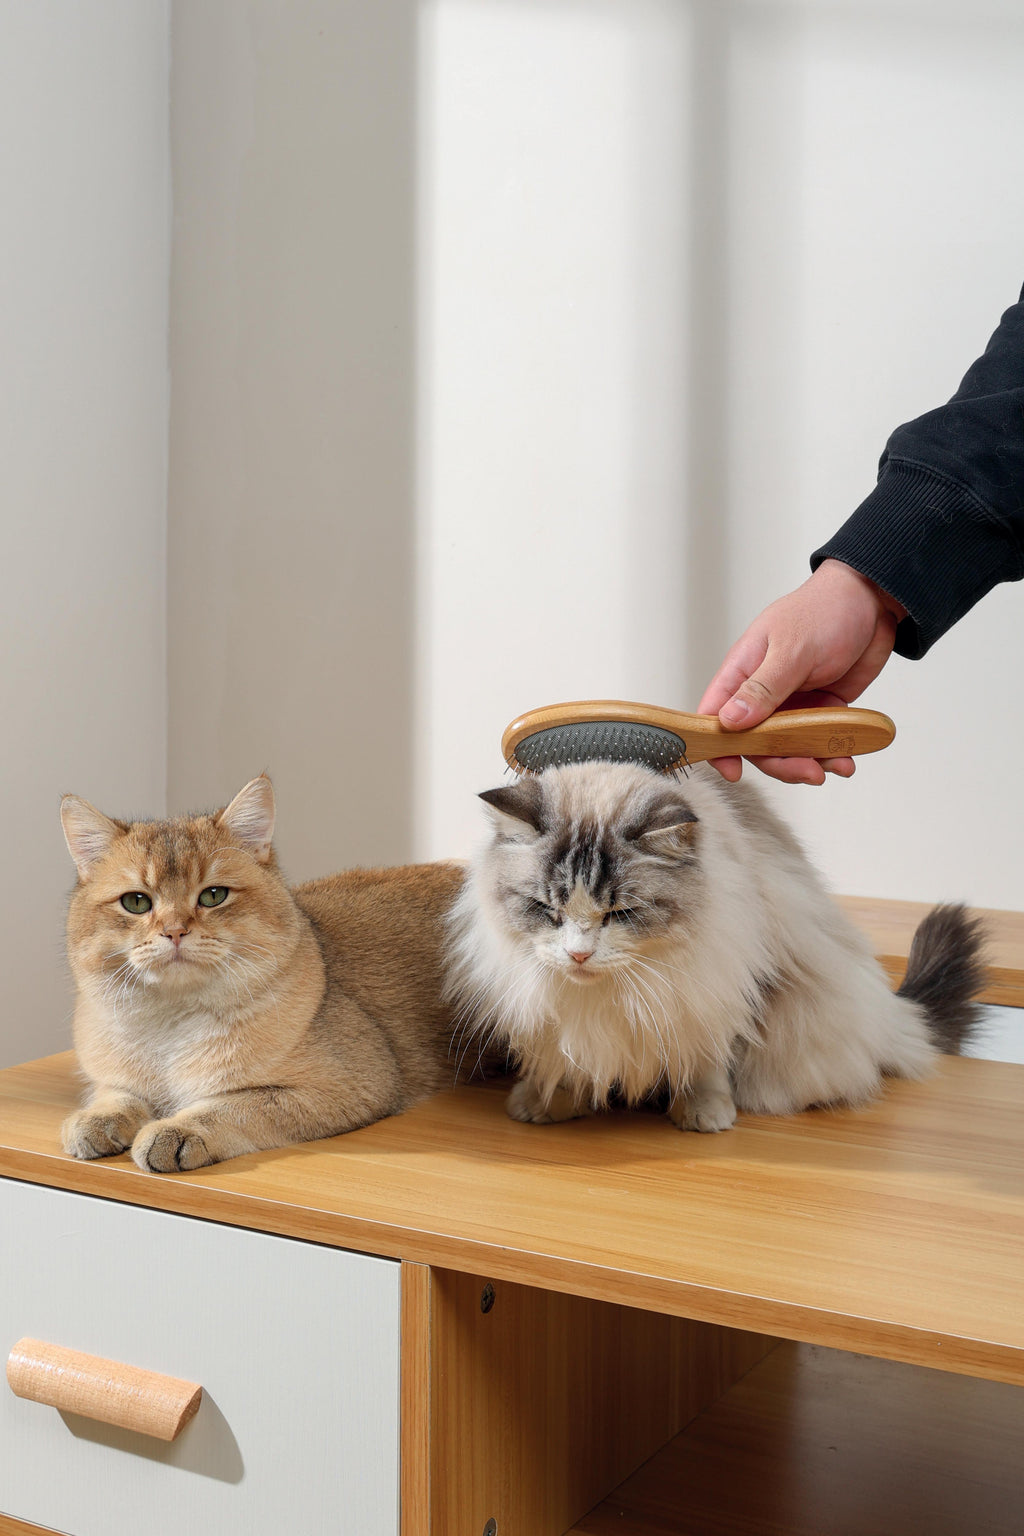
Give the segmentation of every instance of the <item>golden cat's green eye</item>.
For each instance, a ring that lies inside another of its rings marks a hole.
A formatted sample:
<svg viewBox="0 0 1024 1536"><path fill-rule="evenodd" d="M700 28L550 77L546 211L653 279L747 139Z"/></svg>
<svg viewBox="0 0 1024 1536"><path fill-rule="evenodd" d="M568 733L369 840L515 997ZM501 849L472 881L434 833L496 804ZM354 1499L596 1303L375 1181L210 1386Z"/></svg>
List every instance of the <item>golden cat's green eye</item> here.
<svg viewBox="0 0 1024 1536"><path fill-rule="evenodd" d="M198 899L200 905L208 908L218 906L225 901L229 893L229 888L212 885L201 892Z"/></svg>
<svg viewBox="0 0 1024 1536"><path fill-rule="evenodd" d="M152 899L143 892L130 892L122 895L120 899L120 903L123 909L132 914L137 915L147 912L152 908Z"/></svg>

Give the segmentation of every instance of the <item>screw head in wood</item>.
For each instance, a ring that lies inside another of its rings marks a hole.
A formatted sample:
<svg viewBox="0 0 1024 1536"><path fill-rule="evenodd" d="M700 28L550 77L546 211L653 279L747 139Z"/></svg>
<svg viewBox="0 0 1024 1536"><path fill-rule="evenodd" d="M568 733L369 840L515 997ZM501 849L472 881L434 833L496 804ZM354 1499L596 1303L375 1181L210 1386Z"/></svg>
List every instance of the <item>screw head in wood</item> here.
<svg viewBox="0 0 1024 1536"><path fill-rule="evenodd" d="M492 1518L487 1521L483 1531L482 1536L497 1536L497 1522Z"/></svg>
<svg viewBox="0 0 1024 1536"><path fill-rule="evenodd" d="M485 1314L491 1310L495 1301L495 1289L489 1281L485 1286L481 1295L481 1311ZM492 1536L492 1533L485 1531L484 1536Z"/></svg>

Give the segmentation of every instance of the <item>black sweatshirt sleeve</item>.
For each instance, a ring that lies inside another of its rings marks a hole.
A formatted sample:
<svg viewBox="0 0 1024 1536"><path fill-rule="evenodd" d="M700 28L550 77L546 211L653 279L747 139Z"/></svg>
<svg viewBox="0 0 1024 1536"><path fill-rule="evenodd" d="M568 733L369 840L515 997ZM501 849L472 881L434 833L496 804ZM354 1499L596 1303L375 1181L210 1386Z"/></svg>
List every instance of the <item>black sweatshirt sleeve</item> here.
<svg viewBox="0 0 1024 1536"><path fill-rule="evenodd" d="M905 607L909 616L898 626L895 651L915 660L997 583L1024 577L1024 291L1019 302L1006 311L984 354L974 363L950 402L895 430L880 461L877 486L831 540L811 555L812 570L828 557L842 561L868 577Z"/></svg>

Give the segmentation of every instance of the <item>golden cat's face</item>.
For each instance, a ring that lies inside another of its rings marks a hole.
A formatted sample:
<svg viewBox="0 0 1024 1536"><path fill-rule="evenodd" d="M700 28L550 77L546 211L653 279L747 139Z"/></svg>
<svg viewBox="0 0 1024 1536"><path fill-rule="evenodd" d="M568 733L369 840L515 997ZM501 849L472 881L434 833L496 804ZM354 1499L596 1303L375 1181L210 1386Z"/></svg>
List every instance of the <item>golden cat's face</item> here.
<svg viewBox="0 0 1024 1536"><path fill-rule="evenodd" d="M246 992L272 972L295 924L293 901L274 864L270 847L274 803L267 779L256 780L221 814L153 822L117 823L75 797L65 797L61 820L80 875L68 916L68 953L77 980L99 987L110 1004L132 1000L140 986L172 997L206 992L211 1003L244 1002Z"/></svg>

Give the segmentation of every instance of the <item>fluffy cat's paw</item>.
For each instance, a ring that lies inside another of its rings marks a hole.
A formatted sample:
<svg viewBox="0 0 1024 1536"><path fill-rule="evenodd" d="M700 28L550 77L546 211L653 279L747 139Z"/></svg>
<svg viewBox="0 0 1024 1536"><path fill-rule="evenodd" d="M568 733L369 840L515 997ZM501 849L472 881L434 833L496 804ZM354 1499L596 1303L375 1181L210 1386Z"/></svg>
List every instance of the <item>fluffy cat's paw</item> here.
<svg viewBox="0 0 1024 1536"><path fill-rule="evenodd" d="M125 1151L131 1145L139 1124L139 1117L123 1112L96 1113L90 1110L80 1110L71 1115L61 1126L61 1139L64 1151L77 1158L87 1160L117 1155Z"/></svg>
<svg viewBox="0 0 1024 1536"><path fill-rule="evenodd" d="M588 1114L587 1110L578 1106L569 1094L562 1088L557 1088L549 1103L545 1103L541 1095L532 1083L522 1078L515 1084L506 1101L506 1111L510 1117L526 1123L543 1124L557 1123Z"/></svg>
<svg viewBox="0 0 1024 1536"><path fill-rule="evenodd" d="M737 1114L736 1107L731 1094L717 1090L712 1090L682 1098L671 1106L668 1111L671 1121L680 1129L708 1133L718 1132L730 1129L735 1122Z"/></svg>
<svg viewBox="0 0 1024 1536"><path fill-rule="evenodd" d="M211 1164L219 1160L210 1151L202 1135L187 1124L168 1119L151 1122L140 1130L132 1143L131 1154L137 1165L145 1171L164 1172L191 1171Z"/></svg>

